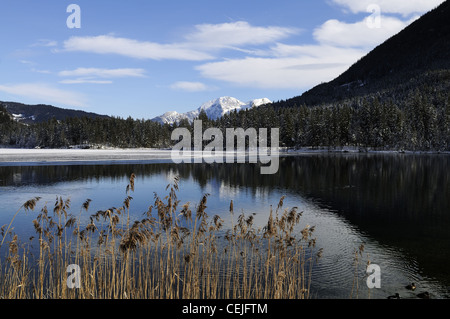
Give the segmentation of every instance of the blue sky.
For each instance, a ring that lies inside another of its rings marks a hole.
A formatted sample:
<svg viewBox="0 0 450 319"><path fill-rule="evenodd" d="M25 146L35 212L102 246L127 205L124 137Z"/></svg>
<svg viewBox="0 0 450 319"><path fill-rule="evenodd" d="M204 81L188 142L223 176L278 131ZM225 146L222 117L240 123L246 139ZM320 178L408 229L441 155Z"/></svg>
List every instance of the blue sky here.
<svg viewBox="0 0 450 319"><path fill-rule="evenodd" d="M1 0L0 5L0 100L36 104L46 104L116 116L150 119L169 111L185 112L195 109L205 102L223 96L231 96L245 102L259 98L268 98L274 101L297 96L316 85L333 79L364 55L426 12L441 4L443 0L241 0L213 1L147 0L112 1L98 0ZM80 28L68 28L67 20L75 11L66 12L70 4L76 4L80 9Z"/></svg>

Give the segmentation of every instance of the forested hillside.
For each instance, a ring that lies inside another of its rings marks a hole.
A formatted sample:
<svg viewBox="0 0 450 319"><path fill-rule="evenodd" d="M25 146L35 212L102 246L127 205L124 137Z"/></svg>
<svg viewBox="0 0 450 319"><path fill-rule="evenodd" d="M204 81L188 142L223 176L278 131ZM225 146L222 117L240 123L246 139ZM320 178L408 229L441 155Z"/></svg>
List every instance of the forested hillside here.
<svg viewBox="0 0 450 319"><path fill-rule="evenodd" d="M167 147L171 145L170 140L171 127L167 125L162 125L149 120L136 120L131 118L125 119L113 117L70 117L63 120L58 120L54 118L45 122L28 125L16 122L6 110L6 108L0 104L0 145L12 147L35 148L35 147L48 148L64 148L72 146L83 147L101 146L120 147L126 148L131 147Z"/></svg>
<svg viewBox="0 0 450 319"><path fill-rule="evenodd" d="M274 110L259 111L270 113L271 124L281 128L282 142L286 147L333 147L351 146L379 149L441 151L450 149L450 100L449 96L450 82L450 1L446 1L376 48L352 66L340 76L331 82L318 85L300 96L283 101L276 102L271 106ZM254 118L261 118L262 114L253 114L242 114L237 121L243 123L252 122Z"/></svg>
<svg viewBox="0 0 450 319"><path fill-rule="evenodd" d="M26 124L32 124L46 122L53 119L59 120L63 120L67 118L83 118L81 117L96 118L98 117L103 118L107 118L108 116L98 114L79 110L75 110L59 108L54 106L41 104L39 105L29 105L21 103L11 102L0 102L11 115L13 115L18 122Z"/></svg>
<svg viewBox="0 0 450 319"><path fill-rule="evenodd" d="M243 127L280 127L281 145L288 147L304 147L339 148L351 146L363 149L390 150L437 151L450 151L450 98L448 94L450 87L450 70L443 70L431 73L427 76L439 82L439 86L432 86L426 82L412 90L407 90L403 93L401 98L395 95L376 93L319 106L296 105L280 107L268 107L243 112L226 116L218 122L221 127L236 124Z"/></svg>
<svg viewBox="0 0 450 319"><path fill-rule="evenodd" d="M438 80L448 80L447 78L427 77L437 72L450 69L450 1L446 1L437 8L424 15L396 35L381 44L353 65L345 72L331 82L321 84L299 96L280 102L279 106L288 106L305 104L309 106L337 102L345 99L380 93L394 97L400 100L405 97L404 93L419 88L426 83L430 86L439 85ZM420 79L423 75L427 78Z"/></svg>

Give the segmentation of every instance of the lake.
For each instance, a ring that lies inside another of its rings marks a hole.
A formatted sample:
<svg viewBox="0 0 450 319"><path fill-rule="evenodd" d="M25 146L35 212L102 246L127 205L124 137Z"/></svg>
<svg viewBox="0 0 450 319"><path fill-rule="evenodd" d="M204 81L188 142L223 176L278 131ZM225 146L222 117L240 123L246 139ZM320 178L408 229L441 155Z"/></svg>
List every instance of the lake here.
<svg viewBox="0 0 450 319"><path fill-rule="evenodd" d="M136 175L135 190L132 194L131 213L133 218L140 218L154 202L155 193L162 197L167 194L166 187L176 176L180 176L178 199L183 203L197 204L203 195L209 193L207 211L210 216L219 215L226 221L230 221L229 206L232 199L236 214L254 215L256 226L263 227L267 221L271 206L276 207L281 197L285 196L284 207L296 207L303 213L300 224L315 226L316 245L323 249L323 255L313 270L311 292L312 298L349 298L354 284L354 252L364 243L361 261L379 265L381 270L381 288L369 289L364 278L359 278L358 298L383 298L398 293L404 298L416 298L417 293L427 291L435 298L448 298L450 294L450 273L447 268L450 257L450 180L448 172L450 157L446 155L331 153L314 153L281 157L279 173L272 175L261 175L258 164L174 164L169 161L127 161L119 163L53 163L49 164L17 163L0 165L0 225L9 224L15 213L25 201L37 196L42 197L34 211L19 213L13 224L15 233L24 238L35 235L32 221L45 204L52 208L57 195L71 200L71 213L77 216L85 199L92 199L89 212L121 206L126 196L125 190L132 172ZM413 281L418 289L413 293L404 288Z"/></svg>

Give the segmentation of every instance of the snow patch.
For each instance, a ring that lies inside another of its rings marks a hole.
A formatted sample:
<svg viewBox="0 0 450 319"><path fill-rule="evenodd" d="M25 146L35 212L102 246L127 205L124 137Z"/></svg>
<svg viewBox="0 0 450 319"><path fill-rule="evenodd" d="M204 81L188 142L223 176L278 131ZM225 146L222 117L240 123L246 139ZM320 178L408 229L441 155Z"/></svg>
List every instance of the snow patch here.
<svg viewBox="0 0 450 319"><path fill-rule="evenodd" d="M186 113L168 112L152 120L165 124L171 124L178 123L182 120L185 119L191 122L195 120L203 110L210 120L216 120L233 111L239 111L272 103L269 99L265 98L252 100L246 103L232 97L220 97L220 98L206 102L197 109Z"/></svg>
<svg viewBox="0 0 450 319"><path fill-rule="evenodd" d="M28 119L32 119L30 120L35 121L35 119L36 119L34 115L27 117L25 115L21 114L11 114L14 120L18 122L23 121Z"/></svg>

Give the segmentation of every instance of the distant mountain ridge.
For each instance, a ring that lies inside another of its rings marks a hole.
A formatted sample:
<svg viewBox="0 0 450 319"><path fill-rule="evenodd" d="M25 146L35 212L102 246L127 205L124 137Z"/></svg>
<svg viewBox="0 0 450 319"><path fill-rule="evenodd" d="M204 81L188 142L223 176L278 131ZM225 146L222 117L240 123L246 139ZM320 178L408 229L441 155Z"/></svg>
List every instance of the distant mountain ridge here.
<svg viewBox="0 0 450 319"><path fill-rule="evenodd" d="M33 124L45 122L53 118L57 120L63 120L67 118L79 118L83 117L94 118L106 118L109 116L94 113L77 110L59 108L54 106L41 104L37 105L29 105L21 103L13 102L0 102L2 104L15 121L25 124Z"/></svg>
<svg viewBox="0 0 450 319"><path fill-rule="evenodd" d="M175 111L169 112L155 118L152 120L164 124L172 124L177 123L184 119L191 122L200 115L203 110L210 120L214 120L218 119L227 114L233 111L239 111L273 103L269 99L265 98L252 100L246 103L235 98L226 96L227 97L222 97L206 102L197 109L186 113L179 113Z"/></svg>
<svg viewBox="0 0 450 319"><path fill-rule="evenodd" d="M4 102L0 101L0 105L4 107L12 119L19 123L26 124L33 124L46 122L54 118L55 119L61 121L68 118L80 118L84 117L93 118L109 118L109 116L80 110L66 109L44 104L31 105L15 102ZM175 111L168 112L151 120L163 124L173 124L185 119L191 122L200 115L201 111L205 111L209 119L215 120L233 111L238 111L253 108L272 103L269 99L265 98L257 99L245 103L233 97L222 97L209 101L201 105L198 109L184 113L179 113Z"/></svg>

